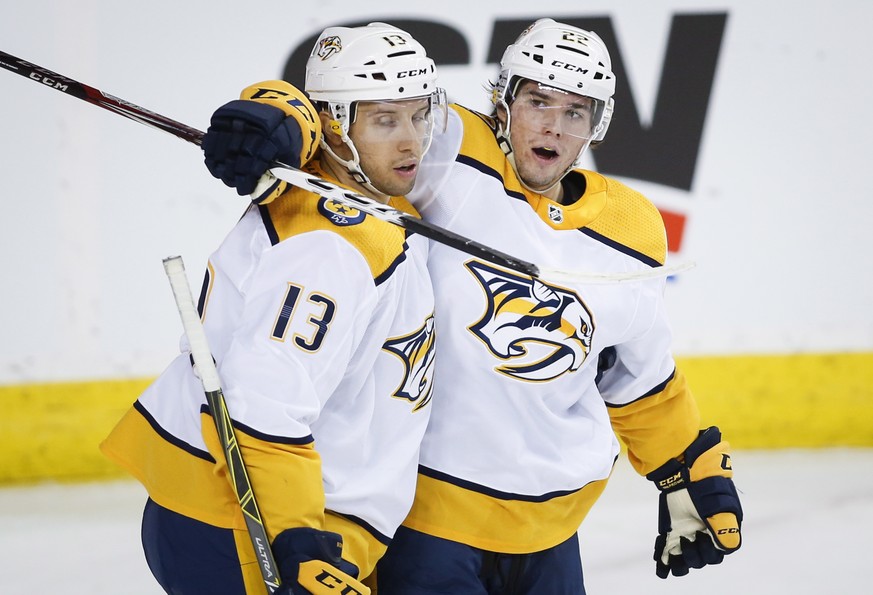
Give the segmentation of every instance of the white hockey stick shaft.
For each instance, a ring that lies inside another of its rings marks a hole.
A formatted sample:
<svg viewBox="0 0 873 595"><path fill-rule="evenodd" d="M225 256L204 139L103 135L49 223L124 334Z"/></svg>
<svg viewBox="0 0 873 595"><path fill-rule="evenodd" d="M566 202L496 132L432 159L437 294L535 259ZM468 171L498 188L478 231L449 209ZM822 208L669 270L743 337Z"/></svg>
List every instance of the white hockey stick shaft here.
<svg viewBox="0 0 873 595"><path fill-rule="evenodd" d="M190 347L192 357L203 387L226 459L231 483L241 507L246 524L268 593L274 593L280 586L279 576L266 531L237 441L221 386L218 374L190 288L182 259L179 255L163 259L163 264L173 292L175 300Z"/></svg>

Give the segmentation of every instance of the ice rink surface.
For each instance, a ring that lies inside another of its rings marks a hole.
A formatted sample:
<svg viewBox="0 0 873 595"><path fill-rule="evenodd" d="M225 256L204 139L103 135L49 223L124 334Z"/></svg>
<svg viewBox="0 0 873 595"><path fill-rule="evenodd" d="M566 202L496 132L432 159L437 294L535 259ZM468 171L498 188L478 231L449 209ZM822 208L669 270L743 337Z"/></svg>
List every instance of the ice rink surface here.
<svg viewBox="0 0 873 595"><path fill-rule="evenodd" d="M668 594L673 595L837 595L873 593L873 556L869 539L873 532L873 449L818 449L814 450L740 451L734 453L735 480L741 494L746 517L743 527L744 546L721 565L695 571L686 577L661 580L655 576L651 555L657 516L657 493L654 487L633 472L624 457L619 460L612 480L580 531L588 595ZM133 480L71 485L48 484L0 488L0 594L61 593L68 595L162 595L146 566L139 542L139 521L145 493Z"/></svg>

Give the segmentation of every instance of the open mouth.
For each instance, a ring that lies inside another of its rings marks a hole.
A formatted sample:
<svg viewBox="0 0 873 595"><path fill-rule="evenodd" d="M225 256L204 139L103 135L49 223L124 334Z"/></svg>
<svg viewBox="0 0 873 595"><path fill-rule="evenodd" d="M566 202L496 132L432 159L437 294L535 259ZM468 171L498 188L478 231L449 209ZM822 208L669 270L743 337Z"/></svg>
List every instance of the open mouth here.
<svg viewBox="0 0 873 595"><path fill-rule="evenodd" d="M535 155L542 159L549 160L553 160L558 158L558 153L553 149L545 147L537 147L532 149Z"/></svg>
<svg viewBox="0 0 873 595"><path fill-rule="evenodd" d="M399 175L407 176L415 174L417 170L417 163L403 165L393 168Z"/></svg>

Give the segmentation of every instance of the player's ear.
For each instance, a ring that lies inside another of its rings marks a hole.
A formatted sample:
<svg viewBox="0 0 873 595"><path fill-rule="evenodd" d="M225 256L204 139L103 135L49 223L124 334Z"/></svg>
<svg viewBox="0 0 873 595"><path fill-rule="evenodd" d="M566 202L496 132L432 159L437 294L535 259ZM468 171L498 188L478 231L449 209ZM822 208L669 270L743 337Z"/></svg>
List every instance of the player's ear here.
<svg viewBox="0 0 873 595"><path fill-rule="evenodd" d="M495 110L496 116L503 128L505 128L507 119L507 111L506 104L500 102L495 106Z"/></svg>

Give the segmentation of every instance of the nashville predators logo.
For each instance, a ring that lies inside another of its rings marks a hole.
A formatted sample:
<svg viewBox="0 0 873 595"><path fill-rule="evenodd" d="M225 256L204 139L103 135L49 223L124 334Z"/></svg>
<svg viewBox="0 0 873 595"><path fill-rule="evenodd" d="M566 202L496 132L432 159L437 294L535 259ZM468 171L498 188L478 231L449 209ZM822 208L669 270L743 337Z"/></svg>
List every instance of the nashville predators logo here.
<svg viewBox="0 0 873 595"><path fill-rule="evenodd" d="M316 51L316 55L323 60L325 60L331 56L342 51L342 46L341 39L337 36L329 36L319 40Z"/></svg>
<svg viewBox="0 0 873 595"><path fill-rule="evenodd" d="M481 285L486 295L487 307L482 319L467 328L485 344L493 355L505 362L494 369L498 372L520 380L535 382L549 381L566 373L578 370L589 353L594 329L593 318L581 298L573 291L560 287L547 285L541 281L502 270L481 262L471 261L464 264Z"/></svg>
<svg viewBox="0 0 873 595"><path fill-rule="evenodd" d="M390 339L383 344L383 349L399 357L404 366L404 378L392 396L403 399L415 404L413 411L417 411L429 404L432 397L432 383L435 349L435 342L434 319L432 314L427 319L422 327L406 336Z"/></svg>
<svg viewBox="0 0 873 595"><path fill-rule="evenodd" d="M365 219L366 214L337 200L321 197L318 203L318 212L333 222L336 226L348 226L361 223Z"/></svg>

